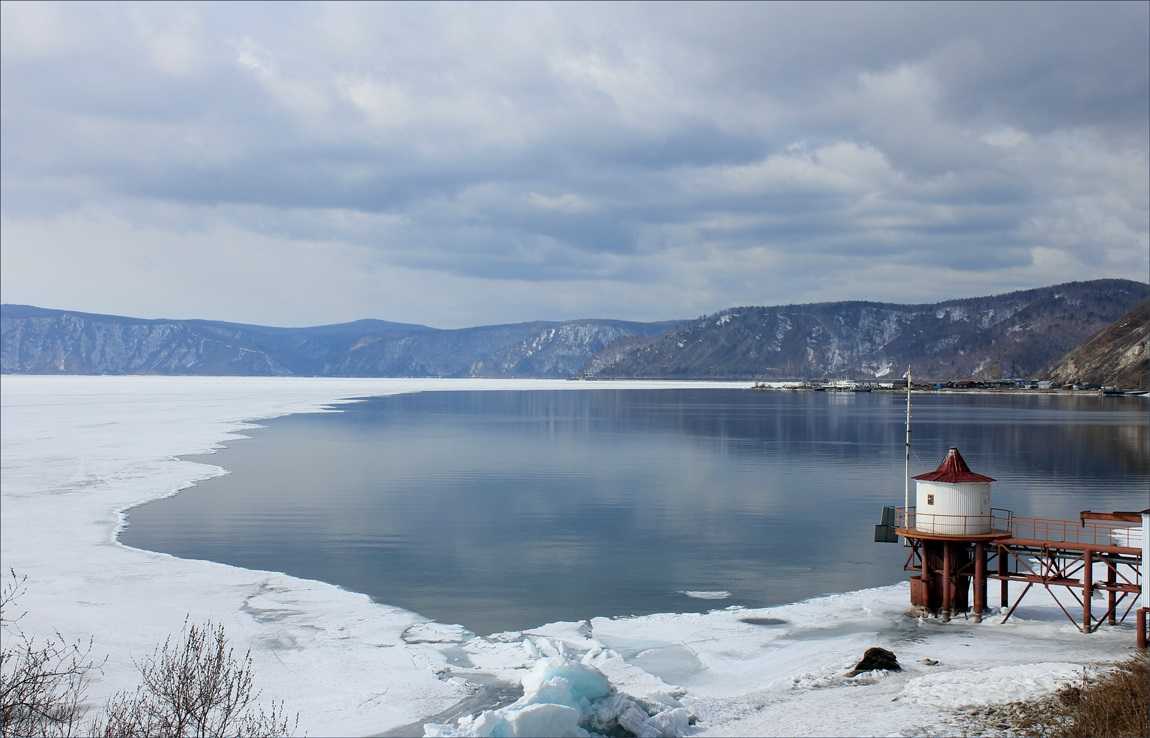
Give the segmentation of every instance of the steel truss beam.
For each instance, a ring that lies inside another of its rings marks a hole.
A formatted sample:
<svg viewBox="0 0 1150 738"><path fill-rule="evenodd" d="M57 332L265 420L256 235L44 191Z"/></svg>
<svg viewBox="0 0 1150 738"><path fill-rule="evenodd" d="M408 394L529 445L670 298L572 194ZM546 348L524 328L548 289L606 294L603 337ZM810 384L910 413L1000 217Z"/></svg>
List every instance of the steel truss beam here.
<svg viewBox="0 0 1150 738"><path fill-rule="evenodd" d="M1035 583L1043 587L1070 621L1084 633L1095 632L1103 623L1114 624L1125 622L1136 601L1136 596L1118 618L1119 607L1129 596L1141 593L1142 565L1140 558L1123 553L1111 553L1104 548L1100 551L1076 546L1072 548L1055 545L1034 546L1030 541L1018 544L1008 541L996 541L994 557L1007 565L998 567L996 572L988 570L987 576L1004 582L1011 581L1026 582L1026 587L1000 622L1007 622ZM1051 587L1064 588L1075 601L1082 616L1075 617ZM1092 599L1095 591L1107 592L1106 606L1100 617L1094 618ZM1106 580L1094 582L1094 564L1105 565Z"/></svg>

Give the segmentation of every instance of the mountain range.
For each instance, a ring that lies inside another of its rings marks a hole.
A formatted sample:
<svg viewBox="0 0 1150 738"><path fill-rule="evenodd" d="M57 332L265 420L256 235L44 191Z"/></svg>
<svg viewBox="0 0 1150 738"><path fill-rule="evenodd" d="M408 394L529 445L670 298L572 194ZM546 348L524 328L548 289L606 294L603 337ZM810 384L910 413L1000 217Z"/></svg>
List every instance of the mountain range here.
<svg viewBox="0 0 1150 738"><path fill-rule="evenodd" d="M298 376L568 377L582 370L591 356L623 338L657 336L673 324L598 320L535 322L446 330L420 325L373 320L300 328L273 327L205 320L145 319L57 310L21 305L1 305L0 310L0 368L4 373L147 374Z"/></svg>
<svg viewBox="0 0 1150 738"><path fill-rule="evenodd" d="M598 376L687 378L758 377L769 379L839 377L881 377L900 374L910 365L916 376L932 379L1031 377L1041 375L1052 363L1150 296L1150 286L1139 282L1111 279L1065 284L986 297L952 300L922 305L905 305L858 301L765 307L732 308L679 326L653 341L637 346L595 371Z"/></svg>
<svg viewBox="0 0 1150 738"><path fill-rule="evenodd" d="M144 319L17 305L0 305L0 370L5 373L252 375L265 376L325 376L755 378L887 377L899 375L908 364L922 379L982 378L1037 375L1150 296L1150 285L1127 280L1105 279L926 305L855 302L732 308L694 320L647 323L598 319L494 325L449 330L373 319L297 329L203 320Z"/></svg>

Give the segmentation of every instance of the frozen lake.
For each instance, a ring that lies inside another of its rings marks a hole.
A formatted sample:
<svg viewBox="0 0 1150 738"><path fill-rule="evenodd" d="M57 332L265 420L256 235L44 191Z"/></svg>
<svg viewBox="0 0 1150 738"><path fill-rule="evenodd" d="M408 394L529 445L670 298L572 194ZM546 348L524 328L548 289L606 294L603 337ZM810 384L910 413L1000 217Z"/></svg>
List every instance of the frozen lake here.
<svg viewBox="0 0 1150 738"><path fill-rule="evenodd" d="M444 622L487 633L595 616L708 610L731 603L756 607L900 581L903 550L870 542L882 504L902 504L903 398L884 394L838 394L676 389L640 390L431 392L374 398L328 413L284 416L205 460L230 470L177 495L133 508L120 539L130 546L330 582ZM993 504L1023 514L1074 518L1079 510L1145 507L1150 481L1150 425L1144 400L1039 396L920 396L915 397L915 473L934 468L948 446L958 445L975 470L998 478Z"/></svg>

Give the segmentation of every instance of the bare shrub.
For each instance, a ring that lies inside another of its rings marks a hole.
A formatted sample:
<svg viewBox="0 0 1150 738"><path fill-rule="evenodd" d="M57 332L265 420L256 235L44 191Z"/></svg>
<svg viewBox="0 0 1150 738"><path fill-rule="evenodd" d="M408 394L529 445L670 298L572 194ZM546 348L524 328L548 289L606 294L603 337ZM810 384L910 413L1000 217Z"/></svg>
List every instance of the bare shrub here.
<svg viewBox="0 0 1150 738"><path fill-rule="evenodd" d="M14 611L26 590L26 578L11 572L0 588L0 738L69 738L80 735L130 738L227 736L236 738L288 736L298 727L298 716L288 717L281 702L265 707L259 704L260 691L254 689L251 652L238 655L228 643L223 627L209 621L201 625L185 621L179 642L170 637L138 666L141 682L134 691L116 693L107 703L103 712L81 727L90 678L101 667L91 659L92 642L69 641L57 632L52 638L36 640L24 633L18 625L26 613Z"/></svg>
<svg viewBox="0 0 1150 738"><path fill-rule="evenodd" d="M281 702L265 707L257 704L261 693L253 688L253 672L250 651L238 656L228 643L223 626L208 621L201 625L185 621L180 641L174 643L170 636L153 654L138 665L142 681L135 691L118 693L108 701L103 716L92 723L90 734L110 737L193 736L288 736L298 727L298 716L288 717Z"/></svg>
<svg viewBox="0 0 1150 738"><path fill-rule="evenodd" d="M57 632L52 637L39 639L29 636L18 626L25 613L13 611L26 591L26 577L18 577L11 569L0 590L0 736L14 738L28 736L67 737L77 735L91 673L99 668L91 657L92 644L67 640Z"/></svg>

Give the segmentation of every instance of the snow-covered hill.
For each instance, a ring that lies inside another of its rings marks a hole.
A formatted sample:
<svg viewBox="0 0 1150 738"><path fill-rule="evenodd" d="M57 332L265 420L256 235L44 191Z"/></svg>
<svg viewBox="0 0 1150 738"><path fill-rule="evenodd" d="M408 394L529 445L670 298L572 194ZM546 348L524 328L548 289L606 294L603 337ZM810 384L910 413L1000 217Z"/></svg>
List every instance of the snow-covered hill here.
<svg viewBox="0 0 1150 738"><path fill-rule="evenodd" d="M246 376L491 377L752 378L794 379L831 377L894 378L911 364L917 377L937 379L1033 376L1150 295L1150 285L1126 280L1095 280L1000 295L920 305L856 302L733 308L693 321L650 323L590 319L561 322L532 322L448 330L374 320L305 328L279 328L200 320L148 320L10 305L0 307L0 368L5 373L241 375Z"/></svg>
<svg viewBox="0 0 1150 738"><path fill-rule="evenodd" d="M735 308L695 320L653 341L638 344L595 366L596 376L681 378L758 377L782 379L835 377L894 378L911 365L917 377L935 379L983 378L1034 376L1059 357L1150 295L1150 285L1126 280L1095 280L985 297L918 305L854 302Z"/></svg>
<svg viewBox="0 0 1150 738"><path fill-rule="evenodd" d="M599 351L622 339L659 335L673 324L598 320L523 323L448 330L374 320L304 328L280 328L200 320L150 320L12 305L0 307L0 368L6 373L49 374L154 374L269 376L484 377L569 377L581 371Z"/></svg>

